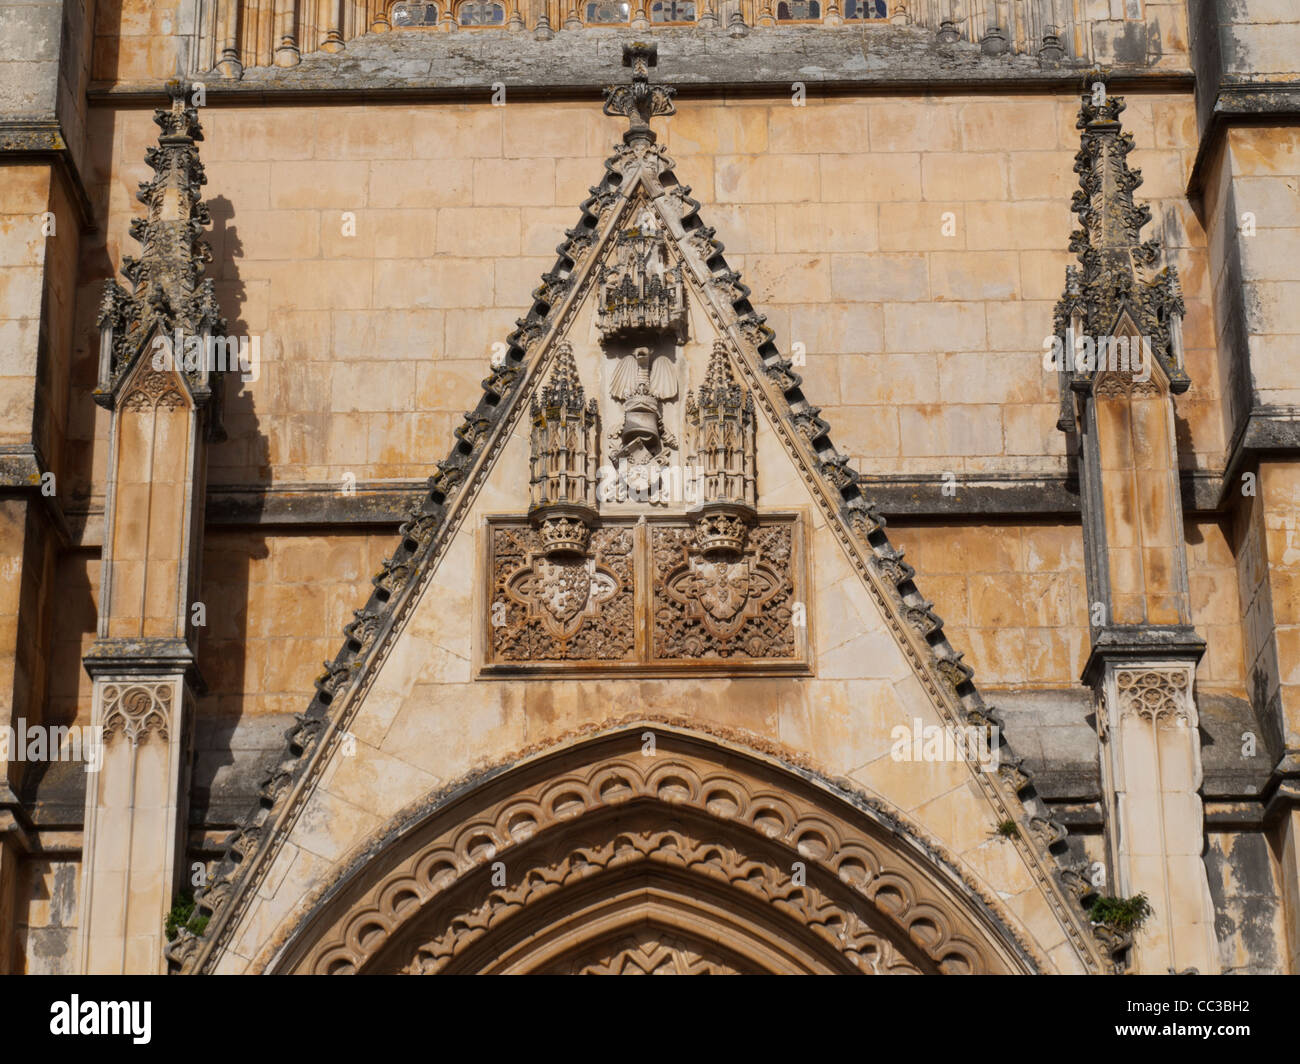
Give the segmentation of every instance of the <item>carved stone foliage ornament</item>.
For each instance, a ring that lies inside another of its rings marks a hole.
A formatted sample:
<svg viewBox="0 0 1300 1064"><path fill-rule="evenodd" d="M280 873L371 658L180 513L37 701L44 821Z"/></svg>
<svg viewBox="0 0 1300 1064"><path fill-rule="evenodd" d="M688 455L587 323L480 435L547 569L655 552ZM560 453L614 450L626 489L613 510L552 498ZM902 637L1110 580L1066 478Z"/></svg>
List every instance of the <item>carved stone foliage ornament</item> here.
<svg viewBox="0 0 1300 1064"><path fill-rule="evenodd" d="M124 683L107 683L103 690L103 724L105 743L121 735L134 745L154 734L166 742L170 725L174 687L173 683Z"/></svg>
<svg viewBox="0 0 1300 1064"><path fill-rule="evenodd" d="M612 975L678 975L761 974L727 957L712 943L696 942L647 928L636 933L592 949L571 959L567 965L557 967L557 974Z"/></svg>
<svg viewBox="0 0 1300 1064"><path fill-rule="evenodd" d="M138 411L153 409L178 409L185 406L185 399L181 392L175 379L168 374L155 370L149 369L137 375L122 402L123 409Z"/></svg>
<svg viewBox="0 0 1300 1064"><path fill-rule="evenodd" d="M657 65L657 43L636 42L623 47L623 65L632 68L633 77L631 85L612 86L605 89L604 114L623 116L629 120L629 129L624 135L624 143L631 145L643 145L647 147L655 142L656 136L649 126L649 118L656 116L669 116L675 113L673 98L675 91L672 87L649 83L649 68Z"/></svg>

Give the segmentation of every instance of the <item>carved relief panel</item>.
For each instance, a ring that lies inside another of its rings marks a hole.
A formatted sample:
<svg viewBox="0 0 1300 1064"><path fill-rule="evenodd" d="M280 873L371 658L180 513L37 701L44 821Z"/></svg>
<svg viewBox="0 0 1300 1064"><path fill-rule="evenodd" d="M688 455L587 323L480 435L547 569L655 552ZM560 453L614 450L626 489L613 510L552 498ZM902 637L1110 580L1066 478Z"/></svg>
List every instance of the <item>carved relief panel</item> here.
<svg viewBox="0 0 1300 1064"><path fill-rule="evenodd" d="M540 531L526 525L490 525L490 570L493 593L489 621L488 660L504 662L635 661L635 639L633 574L633 529L628 527L601 527L592 532L589 549L583 554L547 555Z"/></svg>
<svg viewBox="0 0 1300 1064"><path fill-rule="evenodd" d="M797 622L805 619L795 609L797 602L793 577L795 528L792 522L766 519L749 535L746 547L728 556L706 551L699 525L656 525L649 527L654 570L652 643L655 660L746 659L773 660L798 658Z"/></svg>
<svg viewBox="0 0 1300 1064"><path fill-rule="evenodd" d="M567 671L660 674L693 671L808 673L810 660L806 608L806 570L802 521L795 513L762 514L747 531L740 549L721 553L711 548L710 528L690 516L604 518L591 534L590 545L584 553L548 554L540 531L520 517L489 518L486 534L487 585L492 596L484 611L482 662L485 675Z"/></svg>

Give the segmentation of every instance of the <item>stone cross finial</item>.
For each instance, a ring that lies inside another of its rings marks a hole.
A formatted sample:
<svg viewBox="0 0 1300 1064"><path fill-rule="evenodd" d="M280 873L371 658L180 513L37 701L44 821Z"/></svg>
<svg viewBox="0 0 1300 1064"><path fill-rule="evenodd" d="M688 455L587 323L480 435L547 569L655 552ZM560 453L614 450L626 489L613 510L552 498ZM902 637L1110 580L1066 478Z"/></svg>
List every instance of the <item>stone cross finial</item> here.
<svg viewBox="0 0 1300 1064"><path fill-rule="evenodd" d="M657 139L649 124L649 119L654 116L667 116L676 113L672 98L676 91L670 87L649 84L649 68L657 66L657 43L633 42L623 46L623 66L633 68L632 84L606 88L604 110L606 115L622 115L629 119L629 129L624 135L624 142L630 144L635 140L652 143Z"/></svg>

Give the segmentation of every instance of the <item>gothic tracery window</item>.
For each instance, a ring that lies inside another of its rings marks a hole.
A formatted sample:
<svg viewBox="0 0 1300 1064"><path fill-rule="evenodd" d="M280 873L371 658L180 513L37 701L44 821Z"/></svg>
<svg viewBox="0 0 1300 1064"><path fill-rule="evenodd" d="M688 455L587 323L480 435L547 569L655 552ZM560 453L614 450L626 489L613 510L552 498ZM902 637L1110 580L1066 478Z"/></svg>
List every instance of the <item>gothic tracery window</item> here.
<svg viewBox="0 0 1300 1064"><path fill-rule="evenodd" d="M691 0L656 0L651 6L651 21L655 23L694 23L696 18L695 3Z"/></svg>
<svg viewBox="0 0 1300 1064"><path fill-rule="evenodd" d="M844 19L849 20L872 19L883 19L887 17L887 0L845 0L844 9Z"/></svg>
<svg viewBox="0 0 1300 1064"><path fill-rule="evenodd" d="M630 9L629 3L618 0L595 0L586 4L586 23L594 25L611 24L624 24L629 21Z"/></svg>
<svg viewBox="0 0 1300 1064"><path fill-rule="evenodd" d="M815 21L821 19L821 10L819 0L783 0L777 6L777 17L779 21Z"/></svg>
<svg viewBox="0 0 1300 1064"><path fill-rule="evenodd" d="M438 19L438 9L435 4L414 0L414 2L400 2L393 6L391 18L391 24L395 27L434 26Z"/></svg>
<svg viewBox="0 0 1300 1064"><path fill-rule="evenodd" d="M462 27L503 25L505 21L505 10L503 5L489 0L469 0L461 4L458 10L458 21Z"/></svg>

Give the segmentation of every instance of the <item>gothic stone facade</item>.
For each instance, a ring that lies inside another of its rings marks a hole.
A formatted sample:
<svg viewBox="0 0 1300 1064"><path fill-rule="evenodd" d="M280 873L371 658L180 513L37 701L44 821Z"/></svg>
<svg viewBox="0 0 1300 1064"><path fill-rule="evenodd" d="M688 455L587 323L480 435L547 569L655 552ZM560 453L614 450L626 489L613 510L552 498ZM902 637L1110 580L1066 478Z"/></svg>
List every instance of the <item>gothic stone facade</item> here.
<svg viewBox="0 0 1300 1064"><path fill-rule="evenodd" d="M0 972L1300 972L1300 273L1300 19L1289 0L721 0L637 3L174 0L0 2L0 736Z"/></svg>

